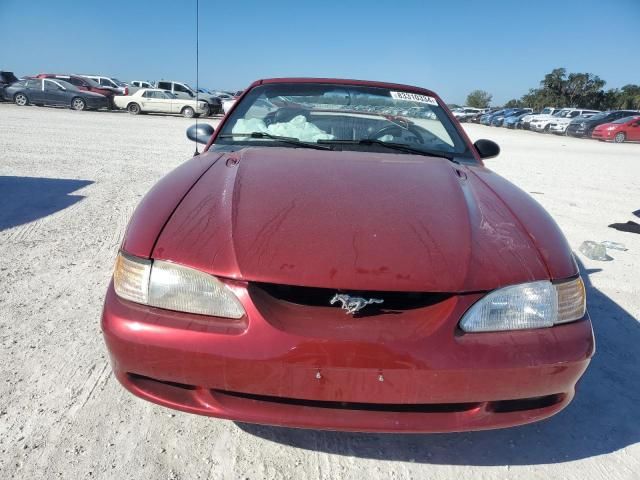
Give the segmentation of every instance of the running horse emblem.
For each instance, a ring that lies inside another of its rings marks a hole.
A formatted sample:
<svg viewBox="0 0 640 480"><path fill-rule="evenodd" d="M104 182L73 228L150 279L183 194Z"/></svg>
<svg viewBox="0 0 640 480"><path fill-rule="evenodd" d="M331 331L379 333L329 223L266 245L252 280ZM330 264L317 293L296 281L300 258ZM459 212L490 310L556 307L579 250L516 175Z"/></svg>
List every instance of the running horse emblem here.
<svg viewBox="0 0 640 480"><path fill-rule="evenodd" d="M383 299L379 299L373 298L367 299L359 297L353 297L347 294L340 294L336 293L330 301L331 306L337 302L341 302L341 308L346 311L346 314L350 314L352 315L358 312L367 306L373 304L381 304L385 301Z"/></svg>

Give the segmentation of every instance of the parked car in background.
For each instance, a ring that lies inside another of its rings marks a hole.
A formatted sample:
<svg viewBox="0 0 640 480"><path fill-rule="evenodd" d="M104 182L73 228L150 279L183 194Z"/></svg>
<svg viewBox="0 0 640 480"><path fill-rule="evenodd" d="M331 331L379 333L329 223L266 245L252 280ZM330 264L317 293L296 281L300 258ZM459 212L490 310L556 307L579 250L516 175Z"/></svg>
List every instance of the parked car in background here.
<svg viewBox="0 0 640 480"><path fill-rule="evenodd" d="M130 87L143 88L155 88L155 87L152 82L135 80L130 82Z"/></svg>
<svg viewBox="0 0 640 480"><path fill-rule="evenodd" d="M4 88L20 80L15 76L13 72L5 71L0 71L0 100L4 99L3 92L2 94Z"/></svg>
<svg viewBox="0 0 640 480"><path fill-rule="evenodd" d="M533 119L530 124L530 129L537 132L543 132L548 133L550 129L550 125L555 122L561 120L569 120L569 122L573 119L583 114L595 114L600 112L596 110L587 110L572 108L564 108L550 116L540 116Z"/></svg>
<svg viewBox="0 0 640 480"><path fill-rule="evenodd" d="M640 141L640 114L621 118L612 122L599 125L593 129L591 137L603 141L612 141L616 143L622 143L626 141Z"/></svg>
<svg viewBox="0 0 640 480"><path fill-rule="evenodd" d="M578 137L584 137L591 138L593 130L598 126L606 123L610 123L625 117L638 115L639 111L627 110L616 110L599 113L587 119L577 121L575 120L570 123L566 130L566 134L569 136Z"/></svg>
<svg viewBox="0 0 640 480"><path fill-rule="evenodd" d="M222 106L224 114L228 113L237 100L236 98L232 97L233 98L223 99L222 102Z"/></svg>
<svg viewBox="0 0 640 480"><path fill-rule="evenodd" d="M519 124L522 119L523 118L528 115L531 115L531 109L526 109L526 110L510 116L506 117L503 122L502 126L507 128L512 129L520 128Z"/></svg>
<svg viewBox="0 0 640 480"><path fill-rule="evenodd" d="M96 75L92 75L78 74L80 76L92 79L102 87L112 89L115 94L126 95L128 94L128 86L119 80L113 77L108 77Z"/></svg>
<svg viewBox="0 0 640 480"><path fill-rule="evenodd" d="M222 100L229 99L233 98L233 94L228 92L214 90L210 92Z"/></svg>
<svg viewBox="0 0 640 480"><path fill-rule="evenodd" d="M501 109L491 112L490 112L484 115L480 118L480 123L484 125L491 125L491 121L492 121L494 117L501 115L505 113L505 109Z"/></svg>
<svg viewBox="0 0 640 480"><path fill-rule="evenodd" d="M538 113L523 117L521 121L521 128L529 130L531 121L538 118L548 117L560 110L560 108L550 107L546 107Z"/></svg>
<svg viewBox="0 0 640 480"><path fill-rule="evenodd" d="M586 114L584 110L581 115L571 118L554 118L549 125L549 132L558 135L565 135L568 126L573 120L581 121L591 117L600 112L598 111L589 111Z"/></svg>
<svg viewBox="0 0 640 480"><path fill-rule="evenodd" d="M5 99L13 101L17 106L23 106L31 104L41 106L45 105L54 106L67 106L75 110L83 110L92 109L109 108L110 102L108 98L101 94L81 90L72 84L60 79L42 78L31 78L19 81L4 89L4 93Z"/></svg>
<svg viewBox="0 0 640 480"><path fill-rule="evenodd" d="M199 93L196 95L196 91L187 84L183 82L168 81L162 80L156 83L156 88L165 90L172 93L179 98L195 100L197 95L199 100L203 100L207 103L208 111L202 115L213 115L222 113L222 102L217 96L205 93Z"/></svg>
<svg viewBox="0 0 640 480"><path fill-rule="evenodd" d="M465 122L468 118L472 116L482 112L482 109L470 107L460 107L453 110L452 109L452 113L456 119L461 122Z"/></svg>
<svg viewBox="0 0 640 480"><path fill-rule="evenodd" d="M494 112L498 110L498 108L486 108L488 109L483 109L483 111L477 114L472 115L467 118L467 122L477 123L481 123L482 119L487 115L489 115Z"/></svg>
<svg viewBox="0 0 640 480"><path fill-rule="evenodd" d="M225 114L229 112L229 111L236 102L244 92L243 90L240 90L235 92L231 98L226 99L222 101L222 107Z"/></svg>
<svg viewBox="0 0 640 480"><path fill-rule="evenodd" d="M96 82L89 78L76 75L41 73L36 76L36 78L52 78L65 81L75 86L80 90L96 93L103 95L109 99L109 107L113 107L113 98L115 94L114 89L102 87Z"/></svg>
<svg viewBox="0 0 640 480"><path fill-rule="evenodd" d="M503 114L492 117L491 124L493 126L498 126L496 127L502 126L505 119L514 116L516 116L522 113L531 113L532 109L528 108L515 108L506 110Z"/></svg>
<svg viewBox="0 0 640 480"><path fill-rule="evenodd" d="M140 89L131 95L114 97L114 102L117 108L126 109L130 114L149 113L164 113L181 114L188 118L206 114L208 110L207 102L203 100L198 101L190 99L179 98L169 92L159 89Z"/></svg>

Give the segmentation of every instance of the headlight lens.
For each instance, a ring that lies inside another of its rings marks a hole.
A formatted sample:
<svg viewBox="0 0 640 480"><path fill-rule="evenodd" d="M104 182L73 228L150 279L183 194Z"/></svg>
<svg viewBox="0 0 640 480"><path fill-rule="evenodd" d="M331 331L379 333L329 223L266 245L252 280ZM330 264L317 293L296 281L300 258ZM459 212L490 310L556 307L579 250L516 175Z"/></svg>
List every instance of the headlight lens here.
<svg viewBox="0 0 640 480"><path fill-rule="evenodd" d="M616 129L618 127L614 126L610 126L606 128L608 129L607 130L611 131Z"/></svg>
<svg viewBox="0 0 640 480"><path fill-rule="evenodd" d="M548 281L540 281L506 287L491 292L473 305L465 314L460 323L460 328L466 332L482 332L542 328L577 320L583 317L586 311L585 292L584 285L580 277L560 284L553 284Z"/></svg>
<svg viewBox="0 0 640 480"><path fill-rule="evenodd" d="M241 303L232 291L223 283L213 276L195 269L159 260L154 261L135 257L120 252L116 260L114 275L114 287L118 296L134 302L169 310L235 319L241 318L245 313Z"/></svg>

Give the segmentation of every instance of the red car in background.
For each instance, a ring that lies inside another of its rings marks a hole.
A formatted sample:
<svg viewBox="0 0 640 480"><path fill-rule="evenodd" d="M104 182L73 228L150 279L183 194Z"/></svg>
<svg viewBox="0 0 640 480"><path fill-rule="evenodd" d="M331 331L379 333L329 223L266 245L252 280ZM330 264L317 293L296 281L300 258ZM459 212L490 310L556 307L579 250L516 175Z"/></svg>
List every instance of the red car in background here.
<svg viewBox="0 0 640 480"><path fill-rule="evenodd" d="M101 87L98 83L91 79L77 75L59 74L41 73L34 78L55 78L66 81L77 87L80 90L87 91L104 95L109 99L109 108L113 108L113 99L115 92L111 89Z"/></svg>
<svg viewBox="0 0 640 480"><path fill-rule="evenodd" d="M640 114L638 115L625 117L610 123L606 123L598 126L592 131L592 138L603 141L607 141L611 140L616 143L622 143L626 141L640 141Z"/></svg>
<svg viewBox="0 0 640 480"><path fill-rule="evenodd" d="M204 152L175 169L147 194L129 222L104 304L102 328L116 378L132 393L152 402L183 411L246 422L322 429L397 432L429 432L475 430L513 426L547 418L568 405L595 349L581 274L566 239L552 218L529 195L485 167L483 160L497 156L500 148L488 139L472 143L439 96L423 88L387 83L329 79L273 79L254 82L215 130L205 122L188 129L188 138L207 145Z"/></svg>

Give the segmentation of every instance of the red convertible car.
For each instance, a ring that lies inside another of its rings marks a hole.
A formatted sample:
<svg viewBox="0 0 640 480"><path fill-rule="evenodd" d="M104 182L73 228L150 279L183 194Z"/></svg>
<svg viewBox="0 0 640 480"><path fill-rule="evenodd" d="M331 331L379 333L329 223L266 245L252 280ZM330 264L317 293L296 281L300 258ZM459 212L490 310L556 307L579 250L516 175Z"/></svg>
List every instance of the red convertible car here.
<svg viewBox="0 0 640 480"><path fill-rule="evenodd" d="M600 125L595 128L592 133L592 138L604 141L612 141L616 143L623 143L626 141L640 141L640 115L635 115L622 118L613 122Z"/></svg>
<svg viewBox="0 0 640 480"><path fill-rule="evenodd" d="M555 222L531 197L484 166L483 160L497 155L500 147L486 139L472 144L440 98L430 90L397 84L333 79L274 79L257 81L246 90L215 131L208 123L189 128L187 135L207 148L160 181L141 202L128 225L105 301L102 328L116 377L133 394L170 408L244 422L320 429L387 432L432 432L472 430L515 426L549 417L569 404L594 351L592 327L585 305L585 289L570 248Z"/></svg>

